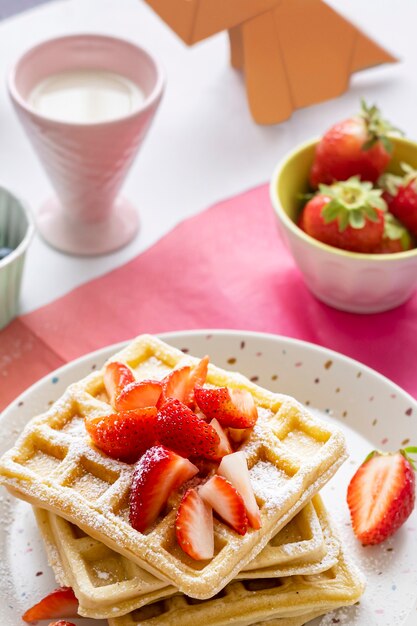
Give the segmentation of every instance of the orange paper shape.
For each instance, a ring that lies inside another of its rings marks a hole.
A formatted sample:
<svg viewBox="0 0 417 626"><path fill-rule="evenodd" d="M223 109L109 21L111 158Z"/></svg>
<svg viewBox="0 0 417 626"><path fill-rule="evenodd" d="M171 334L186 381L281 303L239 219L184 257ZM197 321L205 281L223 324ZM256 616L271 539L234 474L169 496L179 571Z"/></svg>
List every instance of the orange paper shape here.
<svg viewBox="0 0 417 626"><path fill-rule="evenodd" d="M249 107L254 120L261 124L274 124L287 119L295 109L339 96L348 88L350 75L354 72L383 63L398 61L394 57L347 20L320 0L145 0L189 46L220 31L227 29L229 33L232 67L244 71Z"/></svg>

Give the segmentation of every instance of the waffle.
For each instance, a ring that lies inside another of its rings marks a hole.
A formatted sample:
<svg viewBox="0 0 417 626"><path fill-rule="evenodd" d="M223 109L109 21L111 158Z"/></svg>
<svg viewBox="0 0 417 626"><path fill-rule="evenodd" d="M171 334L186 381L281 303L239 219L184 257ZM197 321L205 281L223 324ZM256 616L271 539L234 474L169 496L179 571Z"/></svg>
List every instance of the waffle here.
<svg viewBox="0 0 417 626"><path fill-rule="evenodd" d="M237 373L231 373L210 365L207 382L212 385L245 388L252 394L257 405L259 418L249 437L241 447L247 458L252 484L260 509L262 529L257 531L250 529L243 538L220 521L215 522L215 556L208 562L194 561L177 546L174 527L176 501L145 535L133 529L128 522L128 499L133 467L109 458L94 447L84 428L83 417L107 414L110 410L103 382L103 370L94 372L81 381L70 386L61 398L44 414L30 421L14 447L0 459L0 480L11 492L35 505L48 509L72 522L89 534L191 597L205 599L218 592L244 568L332 476L346 457L344 437L339 429L312 416L292 398L265 390ZM179 364L196 363L195 359L149 335L142 335L111 359L127 363L135 372L138 378L160 378Z"/></svg>
<svg viewBox="0 0 417 626"><path fill-rule="evenodd" d="M135 564L84 533L69 522L43 509L35 509L35 516L45 544L49 562L53 569L57 580L62 585L72 587L80 603L79 614L96 619L126 614L144 605L177 593L177 589L156 578ZM332 531L326 512L320 497L316 495L313 500L270 541L263 551L267 553L262 562L274 563L266 568L241 573L237 578L285 576L296 574L314 574L328 569L337 563L339 543Z"/></svg>
<svg viewBox="0 0 417 626"><path fill-rule="evenodd" d="M361 573L346 558L341 549L337 564L328 571L312 576L299 576L242 581L229 583L222 592L210 600L200 601L181 595L172 597L141 608L125 616L109 619L109 626L194 626L198 624L210 624L210 626L248 626L252 624L264 623L269 626L274 623L279 624L281 618L301 618L301 624L316 615L356 603L365 589Z"/></svg>

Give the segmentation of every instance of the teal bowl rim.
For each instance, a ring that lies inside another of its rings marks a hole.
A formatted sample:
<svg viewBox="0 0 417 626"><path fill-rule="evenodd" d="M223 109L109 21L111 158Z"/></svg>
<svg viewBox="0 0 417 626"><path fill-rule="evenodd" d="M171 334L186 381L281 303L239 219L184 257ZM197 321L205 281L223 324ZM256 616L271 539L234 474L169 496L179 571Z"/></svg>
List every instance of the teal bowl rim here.
<svg viewBox="0 0 417 626"><path fill-rule="evenodd" d="M21 207L26 217L28 224L26 232L22 240L16 248L2 260L0 260L0 271L19 257L23 255L26 251L35 233L35 227L34 218L28 204L8 188L0 183L0 193L5 192L15 200Z"/></svg>
<svg viewBox="0 0 417 626"><path fill-rule="evenodd" d="M278 197L277 188L281 173L287 162L301 152L315 145L319 142L320 138L313 138L302 143L285 155L278 163L274 170L269 187L270 195L270 199L276 214L285 227L298 237L309 245L344 258L355 260L366 260L375 263L386 261L404 260L417 257L417 247L411 250L394 253L377 254L352 252L334 247L319 241L310 236L301 229L292 221L284 210ZM406 138L390 136L392 143L405 143L414 147L417 153L417 143Z"/></svg>

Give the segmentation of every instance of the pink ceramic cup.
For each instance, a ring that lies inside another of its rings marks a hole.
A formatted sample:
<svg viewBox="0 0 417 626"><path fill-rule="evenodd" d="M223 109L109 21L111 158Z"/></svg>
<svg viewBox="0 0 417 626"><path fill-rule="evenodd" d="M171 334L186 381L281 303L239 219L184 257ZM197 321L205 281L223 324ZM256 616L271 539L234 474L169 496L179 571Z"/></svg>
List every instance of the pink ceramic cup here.
<svg viewBox="0 0 417 626"><path fill-rule="evenodd" d="M48 243L60 250L74 254L93 255L109 252L123 246L135 236L139 222L137 211L126 199L116 197L121 185L150 125L163 93L164 79L159 65L150 54L138 46L123 40L107 36L83 34L52 39L32 48L19 59L10 73L8 84L12 101L22 124L47 173L56 193L39 211L37 217L38 229ZM38 83L52 74L79 69L94 69L110 71L123 75L138 85L145 95L145 100L132 114L115 120L89 124L70 123L52 120L36 112L28 102L29 94Z"/></svg>

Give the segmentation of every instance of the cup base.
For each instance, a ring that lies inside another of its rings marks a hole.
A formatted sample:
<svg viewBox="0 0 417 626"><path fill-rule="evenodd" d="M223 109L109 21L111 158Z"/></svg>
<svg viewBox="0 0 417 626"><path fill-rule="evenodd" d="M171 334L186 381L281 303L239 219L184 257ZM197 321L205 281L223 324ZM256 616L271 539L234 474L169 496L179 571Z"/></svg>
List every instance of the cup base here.
<svg viewBox="0 0 417 626"><path fill-rule="evenodd" d="M139 218L137 210L129 201L122 197L117 199L109 218L102 222L89 223L69 220L66 216L57 198L51 198L42 206L37 214L37 224L38 230L45 241L57 250L73 255L94 256L112 252L128 244L137 234L139 227Z"/></svg>

